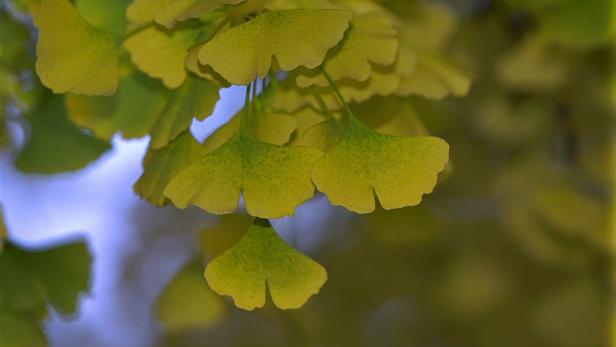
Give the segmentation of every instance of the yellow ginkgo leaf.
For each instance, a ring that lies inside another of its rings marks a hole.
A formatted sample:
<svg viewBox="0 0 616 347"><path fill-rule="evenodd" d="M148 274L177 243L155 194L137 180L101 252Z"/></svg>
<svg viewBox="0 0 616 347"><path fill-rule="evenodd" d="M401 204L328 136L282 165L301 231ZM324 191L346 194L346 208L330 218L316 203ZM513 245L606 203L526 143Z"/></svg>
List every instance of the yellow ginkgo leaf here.
<svg viewBox="0 0 616 347"><path fill-rule="evenodd" d="M185 80L187 76L187 70L185 66L185 61L188 53L188 49L195 45L204 32L204 24L194 25L183 25L170 31L153 25L147 27L131 36L124 42L124 46L129 53L134 64L142 71L152 77L161 79L167 87L173 89L179 87Z"/></svg>
<svg viewBox="0 0 616 347"><path fill-rule="evenodd" d="M238 4L247 0L136 0L128 7L127 14L129 21L134 24L141 24L154 21L168 28L174 27L177 22L184 21L188 19L201 17L214 9L218 6L224 4Z"/></svg>
<svg viewBox="0 0 616 347"><path fill-rule="evenodd" d="M348 78L359 81L365 81L370 77L372 70L372 64L390 65L395 62L398 49L397 33L387 14L383 12L371 12L354 17L351 22L350 27L341 43L335 48L330 51L329 56L325 61L323 66L333 80ZM296 81L299 87L307 87L313 85L328 86L328 82L319 69L308 71L298 76Z"/></svg>
<svg viewBox="0 0 616 347"><path fill-rule="evenodd" d="M267 76L272 65L272 59L275 58L278 65L283 71L290 71L300 66L315 68L323 62L328 50L337 44L342 38L349 25L349 21L352 15L350 11L340 10L285 10L264 13L246 23L230 29L217 35L203 46L199 52L199 60L202 64L211 66L215 71L232 84L247 85L258 77L263 78Z"/></svg>
<svg viewBox="0 0 616 347"><path fill-rule="evenodd" d="M211 213L224 214L233 212L237 207L241 191L243 194L247 210L250 215L265 218L278 218L293 215L296 207L314 195L314 187L310 179L310 173L314 164L322 155L320 151L312 148L286 147L267 144L241 132L234 136L227 142L199 159L175 177L163 192L179 209L195 205Z"/></svg>
<svg viewBox="0 0 616 347"><path fill-rule="evenodd" d="M201 152L201 144L195 140L190 132L186 131L175 140L167 146L159 150L151 149L148 152L144 160L144 172L134 186L135 192L153 204L160 206L166 205L167 201L163 194L163 190L167 185L175 176L198 158Z"/></svg>
<svg viewBox="0 0 616 347"><path fill-rule="evenodd" d="M203 273L201 261L196 260L191 262L178 272L168 285L164 289L157 301L157 314L158 318L164 327L166 332L171 334L194 329L205 329L215 324L225 316L226 310L224 303L219 296L209 288L203 279Z"/></svg>
<svg viewBox="0 0 616 347"><path fill-rule="evenodd" d="M438 173L442 171L448 160L449 147L445 141L434 137L397 137L380 134L368 128L355 118L350 116L349 124L344 134L336 144L314 167L312 178L319 191L325 193L334 205L341 205L357 213L368 213L375 210L375 193L384 209L393 209L420 204L423 194L430 193L436 184Z"/></svg>
<svg viewBox="0 0 616 347"><path fill-rule="evenodd" d="M103 31L95 27L82 18L68 0L29 0L29 7L36 26L39 30L37 48L36 71L43 84L51 89L56 93L72 92L77 94L92 95L106 95L113 94L118 86L119 72L119 50L117 44L118 37L114 34Z"/></svg>
<svg viewBox="0 0 616 347"><path fill-rule="evenodd" d="M317 294L327 279L327 273L323 267L308 257L289 246L278 236L267 220L257 219L242 239L230 249L209 263L205 271L205 276L212 289L222 295L232 296L237 307L248 310L264 306L266 301L266 285L269 290L274 304L279 308L284 309L300 308L312 295Z"/></svg>
<svg viewBox="0 0 616 347"><path fill-rule="evenodd" d="M293 115L297 121L297 126L295 132L292 137L290 144L293 145L298 145L302 140L306 132L315 125L324 121L327 119L327 116L319 112L311 107L304 107L294 114Z"/></svg>

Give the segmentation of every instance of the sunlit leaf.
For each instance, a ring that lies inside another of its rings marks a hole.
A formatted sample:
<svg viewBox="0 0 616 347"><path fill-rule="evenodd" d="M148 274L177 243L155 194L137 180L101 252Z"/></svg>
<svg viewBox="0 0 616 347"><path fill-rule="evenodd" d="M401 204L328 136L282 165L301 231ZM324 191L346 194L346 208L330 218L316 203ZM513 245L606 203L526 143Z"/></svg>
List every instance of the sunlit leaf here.
<svg viewBox="0 0 616 347"><path fill-rule="evenodd" d="M363 125L353 117L350 117L349 125L341 139L314 167L312 178L319 191L325 193L334 205L340 205L359 213L369 213L375 210L375 193L384 209L392 209L415 205L421 202L423 194L431 192L436 183L438 173L443 170L448 160L448 144L442 140L434 137L394 137L377 133Z"/></svg>
<svg viewBox="0 0 616 347"><path fill-rule="evenodd" d="M314 187L310 179L310 172L314 164L323 154L319 151L311 148L291 147L283 147L264 143L255 139L251 136L240 132L218 148L202 157L175 177L163 192L179 209L195 205L211 213L224 214L235 211L242 191L247 210L250 215L266 218L279 218L284 216L293 215L296 207L314 195Z"/></svg>
<svg viewBox="0 0 616 347"><path fill-rule="evenodd" d="M154 21L168 28L174 27L177 22L183 21L192 18L198 18L208 13L221 4L237 4L246 0L136 0L128 7L127 15L130 21L135 24L141 24Z"/></svg>
<svg viewBox="0 0 616 347"><path fill-rule="evenodd" d="M126 49L130 54L133 62L139 69L154 78L161 79L167 87L173 89L179 87L186 80L187 74L185 63L189 48L197 44L199 39L205 35L208 27L200 23L188 23L172 30L167 30L154 25L149 26L130 36L123 44Z"/></svg>
<svg viewBox="0 0 616 347"><path fill-rule="evenodd" d="M27 142L16 159L16 164L19 169L26 172L53 173L77 170L82 168L99 157L110 148L109 144L103 141L87 135L68 120L64 103L64 97L48 93L43 96L41 102L32 110L25 115L30 125Z"/></svg>
<svg viewBox="0 0 616 347"><path fill-rule="evenodd" d="M229 295L234 299L236 306L248 310L264 306L266 299L266 285L276 306L283 309L297 308L302 306L310 296L318 292L327 279L327 275L324 268L306 256L296 251L285 243L266 220L257 220L242 239L230 249L209 263L205 272L205 276L212 289L222 295Z"/></svg>
<svg viewBox="0 0 616 347"><path fill-rule="evenodd" d="M71 4L68 0L29 0L29 5L35 24L39 30L37 48L36 70L43 83L56 93L72 92L77 94L94 95L107 95L115 93L118 83L118 60L119 52L117 44L118 37L114 34L103 31L95 27L84 19Z"/></svg>
<svg viewBox="0 0 616 347"><path fill-rule="evenodd" d="M387 15L382 12L372 12L354 17L351 21L350 27L341 43L335 48L331 50L322 67L326 70L333 80L348 78L359 81L365 81L370 77L372 70L372 64L385 65L390 65L395 62L398 49L398 41L396 37L396 30ZM319 69L301 74L297 77L297 82L300 87L307 87L314 84L321 86L327 86L328 82L322 75Z"/></svg>
<svg viewBox="0 0 616 347"><path fill-rule="evenodd" d="M217 294L212 291L207 285L203 278L203 269L200 261L192 261L179 271L163 291L157 301L157 314L158 318L164 327L167 333L175 333L183 330L200 329L205 329L217 323L224 317L226 310L224 303Z"/></svg>
<svg viewBox="0 0 616 347"><path fill-rule="evenodd" d="M269 74L273 57L283 71L290 71L300 66L314 68L323 62L328 50L339 42L348 27L351 16L351 12L340 10L287 10L264 13L258 16L249 22L220 33L202 47L199 53L199 61L205 65L209 65L224 78L231 83L244 85L248 84L258 77L264 78Z"/></svg>

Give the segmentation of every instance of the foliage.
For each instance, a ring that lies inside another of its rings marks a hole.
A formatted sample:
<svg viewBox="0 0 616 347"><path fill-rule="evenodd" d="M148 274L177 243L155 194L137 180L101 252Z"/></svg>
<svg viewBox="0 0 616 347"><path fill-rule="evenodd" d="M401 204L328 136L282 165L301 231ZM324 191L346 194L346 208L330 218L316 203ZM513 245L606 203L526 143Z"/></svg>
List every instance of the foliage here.
<svg viewBox="0 0 616 347"><path fill-rule="evenodd" d="M28 25L0 11L9 40L0 36L0 102L16 107L30 131L17 159L17 166L27 172L54 173L81 168L107 151L113 135L131 138L150 137L150 146L143 161L144 173L134 185L135 192L154 205L196 206L212 214L232 214L242 205L254 221L220 226L227 231L247 231L203 259L199 256L179 273L159 299L158 314L170 333L213 325L225 311L210 289L200 287L194 276L207 258L206 278L214 292L231 296L238 307L249 310L266 305L267 288L276 307L299 308L325 283L327 275L321 266L286 244L267 221L293 215L297 208L320 191L331 203L363 215L362 222L381 224L380 242L399 242L402 236L392 234L398 217L423 229L440 230L441 221L422 205L413 208L436 187L440 172L448 193L470 186L499 204L499 216L515 243L531 256L558 263L565 253L585 254L573 240L582 239L585 247L602 249L604 220L604 197L592 187L604 184L605 167L592 159L604 149L607 135L585 143L583 154L565 148L562 161L526 146L547 136L553 121L584 136L598 131L596 123L576 116L586 109L579 85L594 86L598 73L587 56L613 40L611 0L494 1L485 17L459 19L448 7L425 1L275 0L206 0L158 1L27 0L27 9L36 28L36 62L26 49L12 42L28 42ZM245 86L244 109L201 144L189 131L192 122L212 115L221 89L232 85ZM521 33L501 25L518 18L535 22ZM491 150L509 159L496 168L490 166ZM5 126L7 116L0 117L0 143L10 143ZM610 111L602 104L592 111L600 116ZM26 82L18 72L36 70ZM478 143L461 140L470 135L458 129L467 129ZM189 294L198 305L179 300ZM450 144L455 160L449 164ZM471 119L464 124L457 115ZM477 83L471 91L471 75Z"/></svg>

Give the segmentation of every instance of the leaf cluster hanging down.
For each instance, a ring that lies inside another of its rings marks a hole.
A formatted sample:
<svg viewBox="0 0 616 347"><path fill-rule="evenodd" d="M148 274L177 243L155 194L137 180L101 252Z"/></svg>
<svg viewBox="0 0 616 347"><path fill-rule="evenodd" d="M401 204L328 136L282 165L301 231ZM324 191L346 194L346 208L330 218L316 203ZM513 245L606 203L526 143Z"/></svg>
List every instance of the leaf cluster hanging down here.
<svg viewBox="0 0 616 347"><path fill-rule="evenodd" d="M74 7L69 0L27 0L39 32L36 69L43 85L58 93L66 93L64 104L69 121L91 132L92 151L100 152L116 132L129 139L150 135L150 147L143 162L144 172L133 188L141 196L159 207L171 202L181 209L194 205L210 213L227 214L236 211L242 194L248 214L257 218L242 240L208 265L205 275L214 291L234 297L237 306L248 309L265 305L265 289L269 287L274 304L281 308L299 307L326 282L325 269L283 243L267 220L293 215L297 207L313 196L318 189L333 203L358 213L374 212L377 199L386 210L419 204L423 195L432 191L449 158L447 142L429 135L416 117L410 120L395 107L388 108L395 114L380 114L382 110L368 103L373 99L393 100L407 110L406 97L417 96L435 99L467 93L470 83L468 77L445 58L441 48L456 20L444 9L413 1L411 10L422 20L410 22L397 16L378 1L314 0L147 0L98 2L81 0ZM246 85L245 109L200 144L188 130L193 119L203 120L213 112L221 88L232 85ZM415 129L420 136L389 136L366 125L380 118ZM415 33L432 26L444 34L417 40ZM118 19L117 13L127 13L123 21Z"/></svg>

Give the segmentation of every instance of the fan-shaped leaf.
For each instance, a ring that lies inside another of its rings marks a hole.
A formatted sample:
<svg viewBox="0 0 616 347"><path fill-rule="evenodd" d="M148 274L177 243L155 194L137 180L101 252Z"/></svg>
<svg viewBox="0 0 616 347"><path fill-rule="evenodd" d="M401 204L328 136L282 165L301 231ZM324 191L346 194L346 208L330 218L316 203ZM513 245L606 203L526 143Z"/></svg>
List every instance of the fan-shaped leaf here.
<svg viewBox="0 0 616 347"><path fill-rule="evenodd" d="M69 91L77 94L94 95L106 95L113 94L117 88L119 76L118 63L119 50L117 44L118 37L114 34L103 31L88 23L67 0L29 0L29 5L35 24L39 30L39 37L37 45L37 55L36 70L43 83L57 93L64 93Z"/></svg>
<svg viewBox="0 0 616 347"><path fill-rule="evenodd" d="M349 24L351 12L342 10L284 10L261 14L249 22L220 33L202 47L199 53L199 61L205 65L209 65L231 84L247 85L258 77L265 78L269 72L274 57L282 70L290 71L300 66L314 68L323 62L328 50L340 41Z"/></svg>
<svg viewBox="0 0 616 347"><path fill-rule="evenodd" d="M159 150L151 149L148 152L144 160L144 172L133 187L136 192L151 203L160 206L165 205L168 201L163 194L163 190L167 185L175 176L189 165L199 158L201 151L201 145L197 142L189 131L182 134L167 146Z"/></svg>
<svg viewBox="0 0 616 347"><path fill-rule="evenodd" d="M398 49L398 41L396 37L396 30L385 12L371 12L353 18L343 41L335 48L331 50L323 66L333 80L348 78L359 81L365 81L370 77L372 70L372 64L385 65L390 65L395 62ZM297 77L297 82L300 87L307 87L311 85L327 86L328 82L319 70L305 72Z"/></svg>
<svg viewBox="0 0 616 347"><path fill-rule="evenodd" d="M205 329L211 326L224 317L226 310L223 302L220 297L209 288L203 279L203 272L201 262L197 260L188 264L180 270L166 287L158 299L157 306L157 315L164 327L167 333L175 333L186 330L197 329Z"/></svg>
<svg viewBox="0 0 616 347"><path fill-rule="evenodd" d="M205 276L212 289L222 295L228 295L234 298L236 306L248 310L264 306L266 299L266 282L274 304L281 309L300 308L310 296L318 292L327 279L327 275L324 268L306 256L296 251L285 243L266 220L257 220L242 239L234 246L208 264L205 272Z"/></svg>
<svg viewBox="0 0 616 347"><path fill-rule="evenodd" d="M184 208L194 204L211 213L223 214L232 212L237 208L240 192L243 192L247 210L250 215L266 218L278 218L293 214L296 207L314 195L314 187L310 181L310 172L314 164L323 155L320 151L310 148L284 147L262 143L251 136L239 133L218 148L202 157L179 174L166 188L164 193L177 207Z"/></svg>
<svg viewBox="0 0 616 347"><path fill-rule="evenodd" d="M368 128L351 116L349 125L341 139L314 167L312 178L319 191L325 193L334 205L340 205L359 213L368 213L374 211L375 207L374 195L375 193L384 209L392 209L415 205L420 202L423 194L431 192L436 183L438 173L443 170L448 160L448 146L443 140L432 137L397 137L379 134Z"/></svg>

